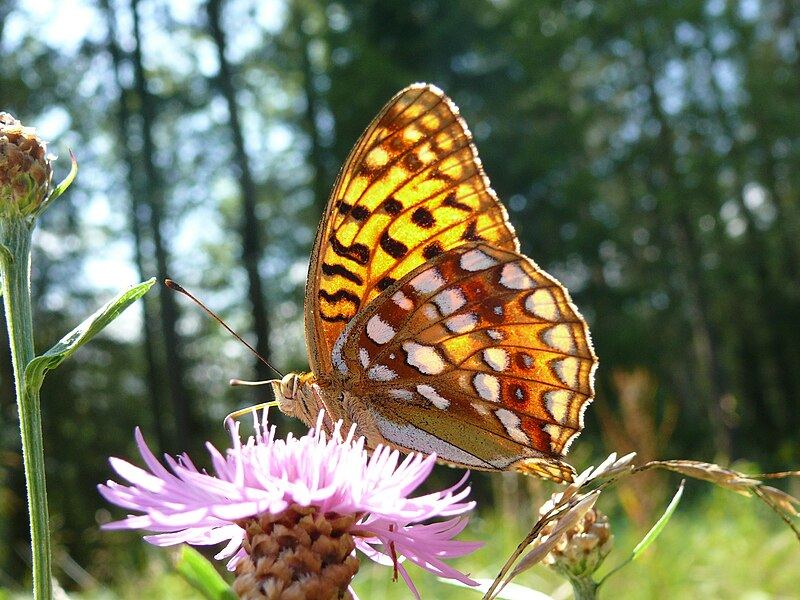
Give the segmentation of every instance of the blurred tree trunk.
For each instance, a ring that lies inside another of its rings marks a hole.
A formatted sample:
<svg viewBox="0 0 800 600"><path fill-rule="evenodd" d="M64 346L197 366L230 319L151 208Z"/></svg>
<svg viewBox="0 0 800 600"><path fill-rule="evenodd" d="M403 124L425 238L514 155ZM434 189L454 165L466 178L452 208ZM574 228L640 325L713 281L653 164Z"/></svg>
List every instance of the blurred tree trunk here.
<svg viewBox="0 0 800 600"><path fill-rule="evenodd" d="M303 89L306 101L305 110L305 118L302 125L305 130L310 142L309 158L313 172L312 187L314 195L314 204L317 208L320 216L324 210L328 197L333 182L326 171L323 158L324 151L317 123L321 101L315 85L315 73L310 54L310 46L312 39L303 23L308 3L301 0L293 0L290 19L291 23L290 30L294 32L297 38L297 51L299 55ZM324 19L325 15L318 15L318 19Z"/></svg>
<svg viewBox="0 0 800 600"><path fill-rule="evenodd" d="M270 360L270 349L269 345L270 329L268 310L263 292L259 268L259 262L263 252L263 242L256 208L257 202L257 193L245 147L238 106L236 100L236 91L232 78L232 69L225 55L226 49L226 38L220 22L222 0L209 0L206 5L210 30L216 46L219 63L219 73L216 79L217 86L225 99L228 109L229 124L234 146L234 163L238 176L242 197L242 210L239 230L242 246L242 258L248 281L248 295L256 338L255 348L264 359ZM268 366L259 360L256 364L257 377L261 381L275 376Z"/></svg>
<svg viewBox="0 0 800 600"><path fill-rule="evenodd" d="M760 259L771 272L764 291L765 318L759 325L771 339L768 351L761 359L772 365L777 374L772 384L774 401L771 407L777 418L779 431L790 436L795 435L800 425L800 372L796 367L800 360L800 345L797 335L788 335L783 324L791 322L800 312L800 212L798 205L797 154L796 150L785 157L776 156L775 141L798 140L797 100L800 89L797 78L800 74L797 60L787 61L777 47L780 39L794 39L795 52L800 50L796 27L799 15L788 6L793 3L784 3L775 23L776 36L763 43L757 54L763 64L752 66L753 71L763 65L764 60L775 61L768 67L776 72L793 69L794 76L767 90L750 87L754 106L762 107L762 100L768 104L755 112L759 129L767 130L756 162L761 167L755 175L757 183L764 188L777 211L775 222L781 226L768 229L770 250L760 255Z"/></svg>
<svg viewBox="0 0 800 600"><path fill-rule="evenodd" d="M800 95L800 62L797 58L800 53L800 36L796 27L800 19L800 5L795 2L785 2L780 5L776 34L770 38L775 46L779 46L785 40L792 40L793 58L784 58L784 63L778 69L784 69L793 75L786 77L779 91L781 100L792 116L791 122L786 124L790 130L780 132L796 141L800 124L798 117L797 100ZM784 190L774 190L774 198L781 206L781 217L786 226L778 230L782 235L787 271L790 277L790 287L794 302L794 307L798 308L800 301L800 221L800 208L797 201L797 189L800 184L795 153L790 158L790 165L784 165L791 186L784 186ZM777 48L773 51L776 56L786 57L787 53ZM781 170L773 168L770 172L775 175ZM768 156L773 159L773 152ZM795 193L785 193L791 190ZM798 336L793 336L796 341Z"/></svg>
<svg viewBox="0 0 800 600"><path fill-rule="evenodd" d="M752 182L745 168L733 168L724 189L719 177L714 195L721 198L731 197L746 225L740 237L743 248L737 249L730 241L723 228L719 227L716 242L721 253L729 245L731 258L740 257L734 293L729 289L724 292L732 298L724 298L727 314L735 314L736 319L731 319L731 327L740 347L741 364L750 366L740 374L745 406L736 407L746 422L747 434L768 444L775 431L785 430L785 426L795 418L787 413L787 409L781 399L791 395L791 370L786 352L780 348L785 344L778 329L762 326L773 317L775 296L771 293L774 283L770 268L769 232L760 230L753 213L748 207L744 196L747 184ZM720 87L718 78L709 72L708 83L713 95L714 117L729 140L737 140L736 126L733 115L723 106L724 91ZM742 142L733 142L726 163L743 166L747 164L746 149ZM707 43L705 48L715 63L721 59L712 43ZM750 298L746 306L741 306L740 297Z"/></svg>
<svg viewBox="0 0 800 600"><path fill-rule="evenodd" d="M726 53L720 50L724 58L735 57L743 74L742 88L749 101L726 121L730 138L739 140L734 146L733 176L738 177L736 199L739 214L747 224L743 236L747 250L738 268L754 270L757 285L740 309L756 316L740 326L743 384L746 402L756 401L746 415L748 434L758 440L761 447L770 447L777 440L795 435L800 425L800 371L795 367L800 361L800 343L797 336L786 334L800 311L800 212L797 205L798 182L795 151L785 151L787 142L798 137L800 121L797 105L800 89L797 77L787 76L793 71L798 75L798 62L787 54L784 43L793 39L795 51L800 50L800 42L793 26L798 17L796 3L775 3L763 16L773 34L764 38L751 25L737 22L734 30L741 43ZM755 185L767 194L761 205L749 206L744 196L747 185ZM753 127L755 134L749 137L736 136L735 125ZM757 218L757 212L772 207L774 215L766 220ZM763 376L753 381L752 371L760 371Z"/></svg>
<svg viewBox="0 0 800 600"><path fill-rule="evenodd" d="M643 30L639 30L639 39L643 53L643 61L650 112L660 125L651 172L646 183L651 194L661 200L658 204L665 226L672 229L674 244L679 257L683 288L676 290L684 299L685 311L693 336L691 341L695 360L695 398L705 403L716 448L723 460L731 456L731 427L723 410L723 404L728 388L720 357L719 336L711 317L710 304L710 291L705 287L703 275L700 271L702 263L701 250L696 239L689 213L693 191L684 185L683 178L675 167L678 158L674 152L676 137L672 125L661 107L661 95L657 89L655 68L653 64L655 52L651 47L652 41Z"/></svg>
<svg viewBox="0 0 800 600"><path fill-rule="evenodd" d="M144 171L144 190L142 210L148 212L147 218L152 238L157 279L162 282L169 276L169 257L162 234L162 218L165 201L163 181L160 172L155 163L156 148L153 137L158 101L148 89L142 58L142 44L138 11L139 0L131 0L131 9L135 42L132 58L134 69L135 90L140 103L140 114L142 125L142 163ZM164 286L158 286L161 331L163 338L165 358L168 369L167 385L172 407L175 430L174 442L180 451L188 450L189 432L193 430L190 406L189 393L185 385L185 367L180 346L180 340L177 330L178 313L174 293Z"/></svg>
<svg viewBox="0 0 800 600"><path fill-rule="evenodd" d="M117 42L116 18L108 0L101 0L101 6L106 16L108 31L107 47L112 59L115 81L120 94L117 114L119 147L127 165L127 177L130 199L130 208L129 221L134 241L134 257L139 280L144 281L151 276L151 272L146 266L146 260L143 250L143 238L147 230L147 225L144 221L145 212L142 205L146 203L143 191L143 178L139 167L142 163L141 157L135 155L128 141L133 130L129 105L131 92L122 84L121 71L123 65L124 55ZM166 450L167 442L163 426L164 421L162 383L166 377L164 369L159 366L156 339L157 312L151 295L146 295L142 300L144 348L146 367L146 379L153 425L157 437L158 449L162 452Z"/></svg>

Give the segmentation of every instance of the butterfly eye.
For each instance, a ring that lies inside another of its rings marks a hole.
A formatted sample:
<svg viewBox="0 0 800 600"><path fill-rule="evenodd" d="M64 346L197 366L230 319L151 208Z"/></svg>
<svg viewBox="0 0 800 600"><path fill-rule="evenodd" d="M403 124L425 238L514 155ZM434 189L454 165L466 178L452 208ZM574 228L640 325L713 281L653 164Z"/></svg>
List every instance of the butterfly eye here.
<svg viewBox="0 0 800 600"><path fill-rule="evenodd" d="M294 373L290 373L283 378L282 382L287 388L291 387L291 397L295 397L297 395L299 383L299 377Z"/></svg>

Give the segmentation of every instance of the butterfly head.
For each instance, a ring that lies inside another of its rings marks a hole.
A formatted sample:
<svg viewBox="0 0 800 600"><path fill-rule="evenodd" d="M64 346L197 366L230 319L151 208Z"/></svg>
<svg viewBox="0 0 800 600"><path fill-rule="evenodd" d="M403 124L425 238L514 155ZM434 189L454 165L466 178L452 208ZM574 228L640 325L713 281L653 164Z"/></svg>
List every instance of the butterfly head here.
<svg viewBox="0 0 800 600"><path fill-rule="evenodd" d="M318 414L323 407L318 395L314 393L313 382L313 375L306 373L287 373L281 380L270 380L279 409L288 416L298 418L309 426L313 426L316 422Z"/></svg>

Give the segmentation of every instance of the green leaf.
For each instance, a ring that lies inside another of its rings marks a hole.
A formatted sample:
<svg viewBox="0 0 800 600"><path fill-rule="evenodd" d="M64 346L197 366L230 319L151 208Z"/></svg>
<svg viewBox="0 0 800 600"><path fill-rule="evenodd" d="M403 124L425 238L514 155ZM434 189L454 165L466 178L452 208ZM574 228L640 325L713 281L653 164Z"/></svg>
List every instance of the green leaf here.
<svg viewBox="0 0 800 600"><path fill-rule="evenodd" d="M77 162L71 150L69 152L71 160L71 169L67 176L53 189L49 195L37 210L35 211L34 216L38 216L53 202L64 193L74 180L78 172Z"/></svg>
<svg viewBox="0 0 800 600"><path fill-rule="evenodd" d="M127 290L109 302L65 336L44 354L33 359L27 366L25 370L25 377L26 385L29 390L37 389L41 387L46 372L57 367L78 348L87 342L121 314L127 308L147 292L156 283L154 277Z"/></svg>
<svg viewBox="0 0 800 600"><path fill-rule="evenodd" d="M619 565L606 574L597 585L598 588L612 575L637 558L651 545L660 534L674 513L681 499L683 493L685 480L682 480L676 493L663 514L656 523L638 544L634 549L629 557Z"/></svg>
<svg viewBox="0 0 800 600"><path fill-rule="evenodd" d="M238 600L230 587L210 562L192 547L184 545L181 549L176 567L181 576L191 585L200 592L209 600Z"/></svg>
<svg viewBox="0 0 800 600"><path fill-rule="evenodd" d="M664 513L650 530L634 549L630 561L635 560L648 546L652 544L664 528L674 513L681 499L683 493L685 480L682 480L676 493Z"/></svg>

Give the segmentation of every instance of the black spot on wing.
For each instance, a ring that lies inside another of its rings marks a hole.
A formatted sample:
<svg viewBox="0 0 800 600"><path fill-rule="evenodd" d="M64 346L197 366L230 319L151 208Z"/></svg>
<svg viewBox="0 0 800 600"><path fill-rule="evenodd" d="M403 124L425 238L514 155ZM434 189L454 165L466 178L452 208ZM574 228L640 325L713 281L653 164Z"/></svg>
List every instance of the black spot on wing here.
<svg viewBox="0 0 800 600"><path fill-rule="evenodd" d="M425 259L430 260L437 256L441 255L444 251L442 246L440 242L434 241L427 245L423 250L423 255Z"/></svg>
<svg viewBox="0 0 800 600"><path fill-rule="evenodd" d="M339 213L343 215L347 215L350 211L352 209L352 205L340 199L336 201L336 208L339 212Z"/></svg>
<svg viewBox="0 0 800 600"><path fill-rule="evenodd" d="M394 135L389 139L389 148L395 153L399 153L403 151L406 146L403 140L400 136Z"/></svg>
<svg viewBox="0 0 800 600"><path fill-rule="evenodd" d="M484 238L477 234L476 229L477 221L473 220L474 221L469 222L468 226L462 234L461 239L467 241L485 241Z"/></svg>
<svg viewBox="0 0 800 600"><path fill-rule="evenodd" d="M384 231L380 238L379 243L382 249L393 258L398 259L402 258L408 251L408 247L401 242L391 237L388 232Z"/></svg>
<svg viewBox="0 0 800 600"><path fill-rule="evenodd" d="M468 205L458 201L455 192L452 192L446 196L442 203L443 205L460 210L464 212L471 213L473 209Z"/></svg>
<svg viewBox="0 0 800 600"><path fill-rule="evenodd" d="M416 172L421 169L424 165L417 155L413 153L410 153L404 158L403 162L404 166L412 173Z"/></svg>
<svg viewBox="0 0 800 600"><path fill-rule="evenodd" d="M320 311L319 315L322 320L329 322L339 322L348 323L352 317L345 316L341 314L337 314L333 316L329 316Z"/></svg>
<svg viewBox="0 0 800 600"><path fill-rule="evenodd" d="M365 221L370 215L370 211L366 208L362 206L354 206L351 212L351 216L355 219L361 222Z"/></svg>
<svg viewBox="0 0 800 600"><path fill-rule="evenodd" d="M381 291L383 291L395 283L396 279L386 276L388 277L384 277L377 282L376 287Z"/></svg>
<svg viewBox="0 0 800 600"><path fill-rule="evenodd" d="M320 298L321 298L332 304L342 301L351 303L357 311L360 305L360 298L354 294L346 290L340 289L332 294L321 288L318 293Z"/></svg>
<svg viewBox="0 0 800 600"><path fill-rule="evenodd" d="M403 204L397 200L393 197L388 197L390 198L385 199L381 205L381 208L387 213L393 216L399 215L403 208Z"/></svg>
<svg viewBox="0 0 800 600"><path fill-rule="evenodd" d="M336 264L331 265L323 262L321 270L324 275L331 276L340 276L358 285L363 285L363 281L361 277L351 271L342 265Z"/></svg>
<svg viewBox="0 0 800 600"><path fill-rule="evenodd" d="M425 229L429 229L435 225L436 221L431 211L424 207L419 207L412 213L411 220L415 225Z"/></svg>
<svg viewBox="0 0 800 600"><path fill-rule="evenodd" d="M403 112L404 107L398 105L394 105L385 113L379 122L379 127L383 128L389 131L396 131L403 127L404 123L402 119L398 119L398 116Z"/></svg>
<svg viewBox="0 0 800 600"><path fill-rule="evenodd" d="M369 262L370 255L368 247L363 244L355 243L350 246L343 245L336 237L334 233L330 238L330 243L333 250L338 256L351 260L361 265L365 265Z"/></svg>
<svg viewBox="0 0 800 600"><path fill-rule="evenodd" d="M438 169L432 169L429 176L432 179L438 180L447 183L454 183L457 179L448 173L443 172Z"/></svg>

